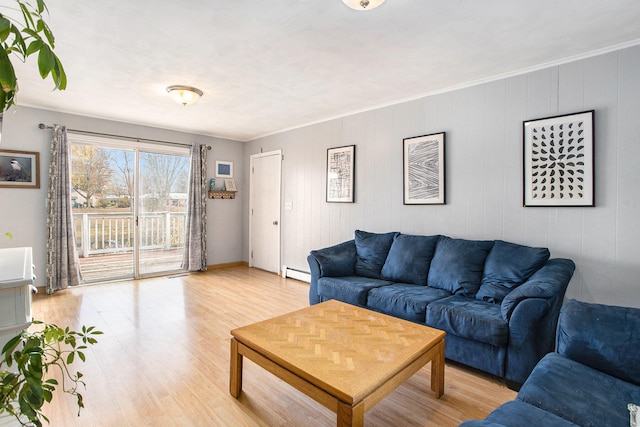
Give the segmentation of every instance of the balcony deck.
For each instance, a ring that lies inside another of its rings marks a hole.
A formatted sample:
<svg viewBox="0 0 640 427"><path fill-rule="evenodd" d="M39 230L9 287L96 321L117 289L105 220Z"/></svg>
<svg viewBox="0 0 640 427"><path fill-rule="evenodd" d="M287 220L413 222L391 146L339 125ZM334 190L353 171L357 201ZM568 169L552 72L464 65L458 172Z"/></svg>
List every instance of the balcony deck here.
<svg viewBox="0 0 640 427"><path fill-rule="evenodd" d="M82 283L91 283L115 280L133 277L133 252L99 254L79 258L82 279ZM143 250L140 254L140 274L145 275L150 275L159 274L165 272L172 272L181 271L181 265L184 249L182 248L164 249Z"/></svg>

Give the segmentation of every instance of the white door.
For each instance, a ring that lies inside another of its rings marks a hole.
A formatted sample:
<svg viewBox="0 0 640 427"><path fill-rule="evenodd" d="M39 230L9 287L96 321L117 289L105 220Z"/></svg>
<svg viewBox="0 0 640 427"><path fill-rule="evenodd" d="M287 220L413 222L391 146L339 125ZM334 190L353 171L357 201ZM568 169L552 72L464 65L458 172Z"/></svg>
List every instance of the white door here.
<svg viewBox="0 0 640 427"><path fill-rule="evenodd" d="M281 194L281 150L252 155L250 159L251 166L250 175L250 266L276 273L280 272L280 216Z"/></svg>

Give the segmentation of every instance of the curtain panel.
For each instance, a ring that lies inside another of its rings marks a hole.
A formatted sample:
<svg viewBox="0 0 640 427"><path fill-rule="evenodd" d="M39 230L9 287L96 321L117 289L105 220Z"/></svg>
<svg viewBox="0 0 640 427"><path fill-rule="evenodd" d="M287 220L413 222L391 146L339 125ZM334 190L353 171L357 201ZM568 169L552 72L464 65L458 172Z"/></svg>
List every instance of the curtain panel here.
<svg viewBox="0 0 640 427"><path fill-rule="evenodd" d="M46 269L46 290L48 294L72 286L80 285L80 278L77 250L75 244L75 229L71 209L71 197L70 193L71 185L70 159L66 128L62 126L54 125L50 157L48 198L47 209L47 246Z"/></svg>
<svg viewBox="0 0 640 427"><path fill-rule="evenodd" d="M206 211L207 197L207 184L206 180L207 172L207 146L202 144L194 144L191 153L191 161L189 191L189 198L186 229L186 238L185 251L183 261L183 268L189 271L207 271L206 227L207 219Z"/></svg>

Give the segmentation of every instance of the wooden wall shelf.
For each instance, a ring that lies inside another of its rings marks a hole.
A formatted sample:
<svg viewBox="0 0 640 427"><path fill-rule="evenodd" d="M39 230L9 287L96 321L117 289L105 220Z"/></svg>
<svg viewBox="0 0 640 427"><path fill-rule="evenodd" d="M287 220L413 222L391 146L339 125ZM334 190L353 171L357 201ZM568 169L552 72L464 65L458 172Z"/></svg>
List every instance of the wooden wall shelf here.
<svg viewBox="0 0 640 427"><path fill-rule="evenodd" d="M208 197L211 199L235 199L236 193L236 191L214 190L212 190L208 192Z"/></svg>

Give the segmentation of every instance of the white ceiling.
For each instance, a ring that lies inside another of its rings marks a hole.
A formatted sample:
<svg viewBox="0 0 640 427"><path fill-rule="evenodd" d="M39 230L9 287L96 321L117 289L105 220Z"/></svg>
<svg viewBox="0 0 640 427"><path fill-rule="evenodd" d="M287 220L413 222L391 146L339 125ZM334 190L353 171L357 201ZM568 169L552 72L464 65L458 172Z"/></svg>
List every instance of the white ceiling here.
<svg viewBox="0 0 640 427"><path fill-rule="evenodd" d="M34 58L17 67L20 89L17 104L243 141L393 103L626 46L640 44L640 0L389 0L374 11L360 12L348 8L339 0L47 0L51 27L56 37L56 52L64 64L69 80L67 91L52 91L53 82L40 80ZM171 84L195 85L205 93L196 104L184 107L171 100L164 89Z"/></svg>

